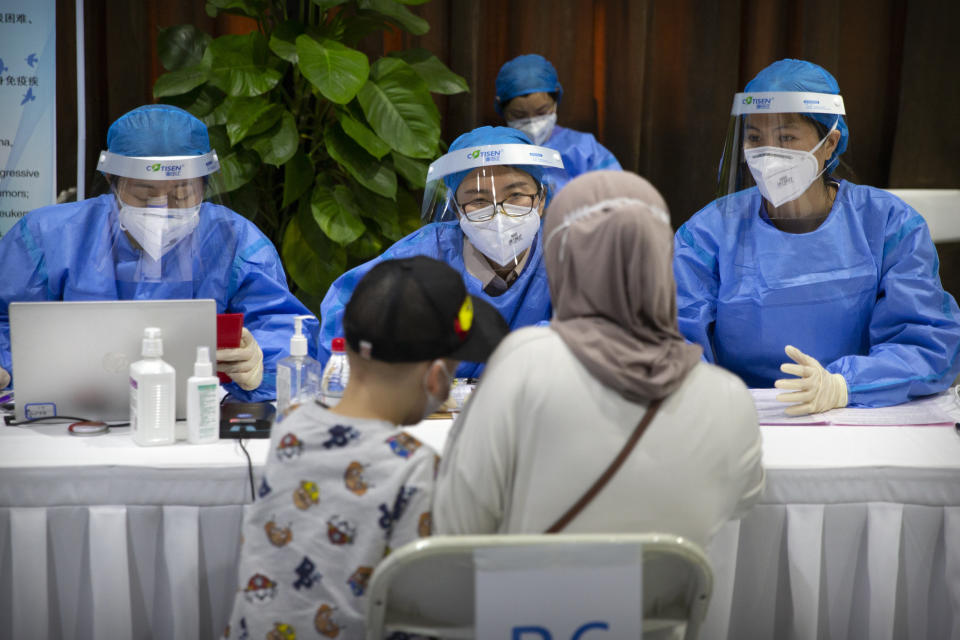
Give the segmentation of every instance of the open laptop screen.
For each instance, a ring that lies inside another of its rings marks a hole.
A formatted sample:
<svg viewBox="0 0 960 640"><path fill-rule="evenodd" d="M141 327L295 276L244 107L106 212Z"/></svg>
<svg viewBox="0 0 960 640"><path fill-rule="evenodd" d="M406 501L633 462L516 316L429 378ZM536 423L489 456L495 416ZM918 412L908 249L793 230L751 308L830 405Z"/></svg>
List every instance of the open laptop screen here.
<svg viewBox="0 0 960 640"><path fill-rule="evenodd" d="M186 379L192 375L197 346L207 346L213 354L216 348L216 301L204 300L101 301L75 302L19 302L9 304L13 376L16 399L15 419L19 420L48 416L72 416L91 420L124 421L129 420L129 364L139 359L144 327L159 327L162 331L164 353L162 358L176 369L177 419L186 418Z"/></svg>

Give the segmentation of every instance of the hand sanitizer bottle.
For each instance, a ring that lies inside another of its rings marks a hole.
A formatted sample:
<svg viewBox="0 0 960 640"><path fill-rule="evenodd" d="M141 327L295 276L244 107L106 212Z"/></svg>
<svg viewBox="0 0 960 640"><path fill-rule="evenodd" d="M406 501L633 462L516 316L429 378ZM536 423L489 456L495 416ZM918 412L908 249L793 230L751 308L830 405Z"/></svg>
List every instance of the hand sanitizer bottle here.
<svg viewBox="0 0 960 640"><path fill-rule="evenodd" d="M133 440L137 444L143 446L173 444L175 440L175 372L173 367L161 359L163 353L161 329L153 327L144 328L142 344L142 359L130 364L130 421Z"/></svg>
<svg viewBox="0 0 960 640"><path fill-rule="evenodd" d="M219 441L219 424L220 408L218 396L219 380L213 373L212 365L209 354L209 347L201 346L197 348L197 356L194 368L194 375L187 380L187 438L190 443L201 444Z"/></svg>
<svg viewBox="0 0 960 640"><path fill-rule="evenodd" d="M294 334L290 341L290 355L277 363L277 402L278 416L283 416L300 404L313 401L318 395L322 370L319 362L308 355L307 340L302 331L302 321L313 316L296 316L294 320L295 326Z"/></svg>
<svg viewBox="0 0 960 640"><path fill-rule="evenodd" d="M344 338L338 337L331 340L331 356L323 371L321 383L321 400L328 408L334 406L339 402L348 383L350 372L348 360L346 355Z"/></svg>

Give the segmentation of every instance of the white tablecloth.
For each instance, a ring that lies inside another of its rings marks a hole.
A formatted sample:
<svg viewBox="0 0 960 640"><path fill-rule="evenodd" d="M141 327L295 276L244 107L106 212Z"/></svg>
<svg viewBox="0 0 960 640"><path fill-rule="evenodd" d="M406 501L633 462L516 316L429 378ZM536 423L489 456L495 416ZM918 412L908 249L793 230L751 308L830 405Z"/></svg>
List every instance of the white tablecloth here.
<svg viewBox="0 0 960 640"><path fill-rule="evenodd" d="M0 638L208 638L220 633L232 602L243 505L251 498L245 458L236 443L136 448L123 428L105 436L82 438L67 436L62 425L29 428L0 427ZM763 427L767 487L761 503L742 521L728 523L708 548L715 574L714 595L702 638L952 638L960 640L960 437L949 427ZM415 428L418 437L441 447L450 423L434 420ZM266 459L267 441L249 441L248 448L256 465Z"/></svg>

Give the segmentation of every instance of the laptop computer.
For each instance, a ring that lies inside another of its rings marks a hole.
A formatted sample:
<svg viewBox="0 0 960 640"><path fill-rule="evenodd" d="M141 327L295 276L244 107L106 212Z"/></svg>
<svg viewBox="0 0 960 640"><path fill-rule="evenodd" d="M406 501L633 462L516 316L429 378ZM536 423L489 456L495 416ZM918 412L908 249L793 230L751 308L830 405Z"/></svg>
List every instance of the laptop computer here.
<svg viewBox="0 0 960 640"><path fill-rule="evenodd" d="M65 416L104 421L128 421L130 395L129 364L141 358L141 341L145 327L159 327L162 331L164 360L176 369L177 419L186 419L186 380L192 375L197 346L208 346L212 356L216 348L216 304L214 300L196 300L18 302L9 304L9 311L16 420L53 416Z"/></svg>

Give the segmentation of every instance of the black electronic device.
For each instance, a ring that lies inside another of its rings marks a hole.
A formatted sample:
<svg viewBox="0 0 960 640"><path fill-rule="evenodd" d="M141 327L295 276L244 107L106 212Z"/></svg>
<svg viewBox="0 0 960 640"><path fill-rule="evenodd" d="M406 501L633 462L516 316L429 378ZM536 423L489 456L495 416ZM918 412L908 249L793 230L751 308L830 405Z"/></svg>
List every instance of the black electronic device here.
<svg viewBox="0 0 960 640"><path fill-rule="evenodd" d="M271 427L277 411L271 402L254 403L228 402L221 405L220 420L220 439L269 438Z"/></svg>

